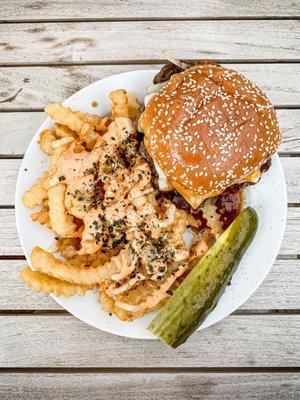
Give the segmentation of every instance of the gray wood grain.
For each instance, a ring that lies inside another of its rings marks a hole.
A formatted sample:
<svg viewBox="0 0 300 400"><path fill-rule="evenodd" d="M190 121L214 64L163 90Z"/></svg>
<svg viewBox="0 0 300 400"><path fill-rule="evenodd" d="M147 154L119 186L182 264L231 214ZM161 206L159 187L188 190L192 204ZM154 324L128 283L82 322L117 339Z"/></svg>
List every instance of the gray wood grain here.
<svg viewBox="0 0 300 400"><path fill-rule="evenodd" d="M250 59L254 60L261 59L271 60L288 59L298 59L300 55L299 44L297 40L299 33L299 23L295 20L243 20L225 21L144 21L118 22L76 22L32 24L28 23L18 24L0 24L0 31L1 42L0 51L0 63L4 65L12 64L37 63L73 63L101 61L140 60L156 60L165 58L165 49L175 57L197 59L201 58L220 59Z"/></svg>
<svg viewBox="0 0 300 400"><path fill-rule="evenodd" d="M0 110L15 110L43 108L48 104L52 102L61 102L77 91L89 84L105 77L119 73L133 70L146 69L159 69L162 65L147 65L143 64L141 65L76 66L52 67L4 67L0 68L0 80L1 84L0 97ZM266 92L273 104L281 106L300 105L300 72L297 64L224 64L224 66L237 70L256 83ZM98 102L101 103L101 94L100 92Z"/></svg>
<svg viewBox="0 0 300 400"><path fill-rule="evenodd" d="M277 114L279 122L283 137L282 141L279 147L279 151L284 152L291 153L300 153L300 110L277 110Z"/></svg>
<svg viewBox="0 0 300 400"><path fill-rule="evenodd" d="M63 100L84 86L103 77L128 70L157 67L152 63L164 61L166 49L173 57L192 59L207 58L241 63L231 65L259 84L278 108L295 107L299 108L277 110L284 138L279 151L295 155L300 153L300 80L298 64L287 61L299 61L299 23L294 18L300 15L300 4L293 0L254 0L249 2L217 0L162 1L152 0L113 1L45 0L2 0L0 7L0 65L5 65L0 71L0 155L22 154L44 117L40 110L49 102ZM16 314L22 310L62 310L49 296L36 294L25 286L17 276L24 260L0 260L0 399L6 400L69 399L171 399L233 399L294 400L299 398L299 376L291 368L299 366L300 342L300 314L263 314L269 310L299 310L299 260L277 260L270 273L258 290L239 310L240 314L232 315L214 326L192 336L187 343L175 351L156 341L139 341L111 335L97 330L68 315L58 313ZM0 256L22 255L16 232L13 209L0 209ZM288 219L281 254L300 255L300 207L291 207L288 211ZM0 204L12 204L14 187L20 160L0 160ZM287 179L290 203L300 203L300 158L283 158L283 164ZM255 373L245 372L216 373L192 370L175 371L175 368L260 368ZM68 368L99 368L98 372L73 371ZM67 369L56 373L46 372L45 367ZM288 368L287 373L274 373L273 367ZM1 368L20 368L24 371L6 372ZM38 372L27 373L26 368L43 368ZM243 64L245 60L273 62ZM79 65L82 63L105 63L109 65ZM284 20L272 20L272 17L292 17ZM171 21L190 17L193 21ZM112 19L137 19L130 21L116 21ZM57 66L64 63L77 65L71 66Z"/></svg>
<svg viewBox="0 0 300 400"><path fill-rule="evenodd" d="M295 400L299 398L299 375L292 372L288 374L278 373L247 373L243 374L237 373L198 373L194 372L186 373L126 373L111 374L107 373L78 373L72 374L64 373L60 374L54 373L37 374L33 373L17 373L0 374L0 396L2 400L42 400L67 400L71 399L84 400L109 400L113 398L115 400L127 398L131 400L146 399L150 400L157 399L163 400L172 399L188 400L195 399L215 400L232 398L236 400Z"/></svg>
<svg viewBox="0 0 300 400"><path fill-rule="evenodd" d="M231 316L213 326L191 336L187 343L175 350L170 348L158 341L129 339L102 332L83 323L72 316L58 315L38 315L34 316L26 315L9 315L0 317L1 346L0 359L0 367L100 367L104 368L123 367L229 367L293 367L299 365L300 337L300 315L257 315Z"/></svg>
<svg viewBox="0 0 300 400"><path fill-rule="evenodd" d="M30 141L34 134L46 117L45 113L39 112L0 112L0 124L1 128L0 133L0 154L8 156L24 154ZM283 139L279 147L279 151L292 154L295 153L300 153L300 109L289 109L285 110L277 110L278 119L281 129L283 135Z"/></svg>
<svg viewBox="0 0 300 400"><path fill-rule="evenodd" d="M295 310L300 309L300 260L277 260L263 283L255 293L239 310L258 310L284 309ZM24 284L19 275L21 269L26 264L26 260L0 260L0 273L1 277L0 284L0 310L61 310L62 308L49 296L45 294L38 294Z"/></svg>
<svg viewBox="0 0 300 400"><path fill-rule="evenodd" d="M21 255L23 254L16 231L15 223L14 210L10 209L0 209L0 224L1 228L0 233L0 256L15 255ZM282 245L281 244L280 254L285 255L295 255L300 254L300 207L290 207L288 210L286 227Z"/></svg>
<svg viewBox="0 0 300 400"><path fill-rule="evenodd" d="M24 260L0 260L0 273L1 277L0 284L0 312L3 310L63 310L49 295L42 293L39 294L29 288L22 280L20 276L20 270L28 263Z"/></svg>
<svg viewBox="0 0 300 400"><path fill-rule="evenodd" d="M0 188L0 205L10 205L14 204L14 190L16 186L17 175L21 164L22 160L18 159L0 159L0 173L2 185L1 183ZM288 195L288 201L291 203L300 203L300 158L296 157L281 157L281 160L286 179ZM25 166L29 174L30 172L31 164L29 163Z"/></svg>
<svg viewBox="0 0 300 400"><path fill-rule="evenodd" d="M183 7L182 2L177 0L170 2L168 1L162 2L158 0L145 0L141 1L135 0L127 1L99 0L101 1L90 0L86 0L83 8L81 0L60 0L42 1L2 0L1 5L1 19L6 21L39 20L83 19L140 18L184 18L188 17L195 18L242 17L270 17L293 16L300 15L299 6L296 1L289 0L283 2L279 0L265 1L267 0L253 0L249 2L238 1L210 0L203 0L200 2L196 0L186 0Z"/></svg>

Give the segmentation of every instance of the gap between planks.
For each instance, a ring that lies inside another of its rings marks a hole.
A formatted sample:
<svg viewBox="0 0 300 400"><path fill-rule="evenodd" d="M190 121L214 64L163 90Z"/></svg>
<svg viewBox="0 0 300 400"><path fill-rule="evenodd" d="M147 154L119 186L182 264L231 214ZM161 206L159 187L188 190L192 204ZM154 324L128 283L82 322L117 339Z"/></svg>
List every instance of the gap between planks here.
<svg viewBox="0 0 300 400"><path fill-rule="evenodd" d="M279 254L276 259L277 260L296 260L300 259L300 255L296 254ZM26 257L23 255L0 255L0 260L26 260Z"/></svg>
<svg viewBox="0 0 300 400"><path fill-rule="evenodd" d="M278 254L276 259L279 260L296 260L300 259L300 254ZM26 257L23 255L0 255L0 260L26 260Z"/></svg>
<svg viewBox="0 0 300 400"><path fill-rule="evenodd" d="M17 107L19 108L2 109L0 107L0 113L17 113L36 112L44 112L44 108L40 107L27 108L23 108ZM290 104L288 105L274 105L274 108L277 110L299 110L300 108L300 104Z"/></svg>
<svg viewBox="0 0 300 400"><path fill-rule="evenodd" d="M22 62L24 63L14 62L5 63L0 62L0 66L4 68L7 67L23 68L24 67L35 67L42 66L47 67L80 66L96 66L119 65L147 65L164 64L169 61L166 59L149 59L143 60L139 59L137 60L114 60L92 61L71 61L67 62L63 61L49 62ZM283 58L279 59L234 59L236 58L229 59L215 58L210 60L218 63L229 64L283 64L287 63L292 64L296 64L300 63L300 58L288 59ZM198 59L188 59L180 58L183 62L192 63L198 61Z"/></svg>
<svg viewBox="0 0 300 400"><path fill-rule="evenodd" d="M18 159L23 159L24 155L24 153L20 154L0 154L0 159L13 159L11 160ZM300 152L296 152L292 153L288 152L280 152L280 151L276 153L281 157L290 158L299 158L300 156Z"/></svg>
<svg viewBox="0 0 300 400"><path fill-rule="evenodd" d="M300 15L288 16L280 15L282 16L231 16L209 17L152 17L108 18L63 18L57 19L51 18L47 19L47 18L37 20L37 19L10 20L6 19L0 19L0 24L23 24L30 23L34 24L45 23L55 23L57 24L69 22L83 23L90 22L109 22L113 23L132 22L158 22L187 21L251 21L255 20L264 21L291 20L300 20Z"/></svg>
<svg viewBox="0 0 300 400"><path fill-rule="evenodd" d="M283 314L286 315L300 315L300 309L271 309L267 310L261 309L247 309L239 310L239 309L230 314L232 316L262 316L260 315L266 316L270 315L271 316ZM50 316L58 316L63 315L67 316L72 314L65 310L27 310L13 309L11 310L0 310L0 316L4 316L11 315L16 316L20 315L25 316Z"/></svg>
<svg viewBox="0 0 300 400"><path fill-rule="evenodd" d="M177 373L219 373L234 374L239 373L243 374L248 373L293 373L300 373L300 367L226 367L222 368L216 367L130 367L126 368L116 367L107 368L95 367L59 367L55 368L47 367L30 367L24 368L20 367L12 368L0 367L0 374L14 373L35 374L43 374L47 373L66 374L99 373L111 374L114 373L124 373L128 374L132 373L136 374L137 373L141 374L158 373L170 374Z"/></svg>
<svg viewBox="0 0 300 400"><path fill-rule="evenodd" d="M283 157L287 157L294 158L300 157L300 152L291 153L287 152L278 152L279 156Z"/></svg>
<svg viewBox="0 0 300 400"><path fill-rule="evenodd" d="M279 254L276 259L279 260L295 260L300 259L300 256L296 254ZM23 255L0 255L0 260L26 260L26 257Z"/></svg>
<svg viewBox="0 0 300 400"><path fill-rule="evenodd" d="M0 206L0 210L10 210L10 209L14 210L15 208L15 206L13 205L3 204L1 205ZM300 207L300 203L287 203L288 207L293 208L298 208ZM0 158L1 160L1 155Z"/></svg>

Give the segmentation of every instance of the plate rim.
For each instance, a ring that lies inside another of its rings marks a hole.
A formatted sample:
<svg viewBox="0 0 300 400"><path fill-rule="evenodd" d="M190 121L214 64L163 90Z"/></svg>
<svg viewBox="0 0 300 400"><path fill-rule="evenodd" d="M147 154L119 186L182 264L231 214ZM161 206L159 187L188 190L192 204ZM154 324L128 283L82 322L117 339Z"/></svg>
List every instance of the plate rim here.
<svg viewBox="0 0 300 400"><path fill-rule="evenodd" d="M284 222L280 226L280 234L279 232L280 239L272 254L273 263L270 263L270 267L265 270L262 278L256 285L251 288L251 294L237 306L235 307L235 311L242 306L245 302L249 300L261 285L270 271L278 254L284 235L286 225L287 211L287 189L286 182L281 162L278 154L276 152L271 158L275 158L278 163L279 171L283 179L284 186L283 194L285 207L282 209ZM15 221L19 240L27 261L31 267L30 259L28 260L26 256L27 251L21 234L21 230L20 226L21 222L18 217L19 207L20 207L19 202L21 198L20 187L21 173L24 167L26 160L26 156L29 149L33 143L36 143L36 138L42 126L47 121L51 121L50 117L46 117L36 130L25 151L18 173L15 190L15 196L14 200L15 206ZM69 312L76 318L89 325L104 332L107 332L118 336L139 339L157 339L148 331L146 331L147 336L134 336L122 331L116 331L113 329L109 330L102 328L91 322L88 322L78 315L74 315L58 297L51 293L50 296L62 307ZM63 105L73 99L78 93L96 85L101 82L109 80L114 77L119 77L137 74L137 73L154 74L159 71L156 69L143 69L139 70L134 70L111 75L95 81L83 87L74 93L62 102ZM222 317L205 327L205 321L200 327L200 331L219 322L230 315L233 311L229 311L228 313L224 313Z"/></svg>

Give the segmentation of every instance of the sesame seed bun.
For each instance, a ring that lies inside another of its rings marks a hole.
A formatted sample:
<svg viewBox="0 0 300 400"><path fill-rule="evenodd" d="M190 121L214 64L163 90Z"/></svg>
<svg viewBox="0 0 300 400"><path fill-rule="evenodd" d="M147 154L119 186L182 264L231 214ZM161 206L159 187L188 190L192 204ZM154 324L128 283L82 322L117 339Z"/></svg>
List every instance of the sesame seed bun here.
<svg viewBox="0 0 300 400"><path fill-rule="evenodd" d="M139 128L145 134L144 141L146 149L165 174L169 183L196 209L204 199L216 196L232 185L241 182L258 180L260 176L260 166L276 152L281 136L274 108L263 92L253 83L236 71L214 64L197 64L187 70L172 76L167 84L151 98L139 120Z"/></svg>

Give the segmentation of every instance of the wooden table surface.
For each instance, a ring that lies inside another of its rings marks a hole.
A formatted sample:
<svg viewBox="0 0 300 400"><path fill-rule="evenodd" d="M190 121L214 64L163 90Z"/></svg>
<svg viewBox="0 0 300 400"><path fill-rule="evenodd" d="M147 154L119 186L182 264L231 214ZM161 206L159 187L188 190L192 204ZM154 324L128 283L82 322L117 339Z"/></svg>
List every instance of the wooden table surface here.
<svg viewBox="0 0 300 400"><path fill-rule="evenodd" d="M300 2L295 0L257 0L253 1L197 0L176 1L144 0L51 0L0 0L0 7L0 250L0 399L147 399L299 399L300 333L300 74L299 24ZM166 60L165 51L176 57L190 60L212 59L235 68L260 85L276 107L283 135L279 151L287 182L289 207L286 230L280 253L269 275L255 294L238 310L221 322L193 336L186 344L176 350L169 349L157 341L136 340L119 337L99 331L79 321L62 309L47 295L37 295L21 282L18 275L25 261L16 232L14 216L14 190L21 159L32 136L45 117L42 111L47 102L61 101L91 82L119 72L160 66Z"/></svg>

